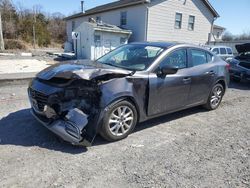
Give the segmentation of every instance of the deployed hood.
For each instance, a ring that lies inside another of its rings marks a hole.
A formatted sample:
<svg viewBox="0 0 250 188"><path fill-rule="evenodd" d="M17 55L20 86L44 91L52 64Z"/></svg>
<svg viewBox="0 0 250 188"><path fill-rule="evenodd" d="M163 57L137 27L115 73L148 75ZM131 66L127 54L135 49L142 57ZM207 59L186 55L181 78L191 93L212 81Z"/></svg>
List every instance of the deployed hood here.
<svg viewBox="0 0 250 188"><path fill-rule="evenodd" d="M246 52L250 52L250 43L246 43L246 44L237 45L235 46L239 54L246 53Z"/></svg>
<svg viewBox="0 0 250 188"><path fill-rule="evenodd" d="M133 74L129 71L111 66L103 64L88 60L83 60L85 61L79 61L63 63L59 63L49 67L37 74L37 78L44 80L49 80L53 78L74 79L83 79L88 80L99 79L107 80L113 78L119 77L123 77ZM108 77L108 79L105 79L105 77Z"/></svg>

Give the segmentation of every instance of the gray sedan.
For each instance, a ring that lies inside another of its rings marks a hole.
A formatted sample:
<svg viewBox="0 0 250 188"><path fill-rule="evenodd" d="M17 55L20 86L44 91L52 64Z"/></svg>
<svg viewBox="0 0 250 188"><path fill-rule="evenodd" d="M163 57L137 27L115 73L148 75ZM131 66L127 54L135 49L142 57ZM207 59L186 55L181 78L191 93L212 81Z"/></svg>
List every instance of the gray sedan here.
<svg viewBox="0 0 250 188"><path fill-rule="evenodd" d="M143 42L144 43L133 43L122 46L111 52L105 55L96 61L79 61L72 63L57 64L42 71L37 76L30 84L28 91L32 108L31 112L43 125L66 141L76 144L88 146L94 141L95 136L99 133L106 139L110 141L116 141L127 137L133 130L137 123L153 118L195 106L202 105L209 110L215 110L220 104L227 87L229 79L229 65L225 62L209 51L198 46L188 45L184 44Z"/></svg>

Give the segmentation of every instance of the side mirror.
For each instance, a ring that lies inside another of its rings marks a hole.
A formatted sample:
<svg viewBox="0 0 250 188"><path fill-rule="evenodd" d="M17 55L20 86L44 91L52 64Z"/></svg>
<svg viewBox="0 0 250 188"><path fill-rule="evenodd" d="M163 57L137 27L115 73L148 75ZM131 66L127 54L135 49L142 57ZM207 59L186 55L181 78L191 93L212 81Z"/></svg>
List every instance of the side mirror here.
<svg viewBox="0 0 250 188"><path fill-rule="evenodd" d="M172 74L176 74L178 70L178 67L172 66L165 66L161 68L157 71L157 75L161 77L164 76Z"/></svg>

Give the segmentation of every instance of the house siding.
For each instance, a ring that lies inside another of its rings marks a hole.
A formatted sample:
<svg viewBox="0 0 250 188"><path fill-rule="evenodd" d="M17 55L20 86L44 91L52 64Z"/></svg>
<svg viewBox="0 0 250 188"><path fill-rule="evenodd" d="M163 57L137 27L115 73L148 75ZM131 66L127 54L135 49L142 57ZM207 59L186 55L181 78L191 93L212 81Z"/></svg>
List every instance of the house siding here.
<svg viewBox="0 0 250 188"><path fill-rule="evenodd" d="M146 6L142 4L143 5L132 6L124 8L114 10L92 15L82 17L73 19L67 21L67 31L68 41L72 43L72 36L71 38L72 28L72 21L75 21L76 28L80 26L82 22L86 22L90 19L88 18L92 18L96 19L97 16L100 16L102 21L106 23L118 26L120 25L120 13L124 11L128 12L127 13L127 24L125 28L126 29L132 30L133 33L130 39L130 42L135 41L145 41L146 39L145 33L146 29L146 15L147 11Z"/></svg>
<svg viewBox="0 0 250 188"><path fill-rule="evenodd" d="M209 35L214 17L210 10L209 10L201 0L155 0L148 6L148 20L147 41L176 41L181 42L201 44L205 44L208 40L208 35ZM182 13L182 25L181 29L175 29L175 17L176 13ZM195 21L194 30L188 30L188 25L189 15L195 16Z"/></svg>

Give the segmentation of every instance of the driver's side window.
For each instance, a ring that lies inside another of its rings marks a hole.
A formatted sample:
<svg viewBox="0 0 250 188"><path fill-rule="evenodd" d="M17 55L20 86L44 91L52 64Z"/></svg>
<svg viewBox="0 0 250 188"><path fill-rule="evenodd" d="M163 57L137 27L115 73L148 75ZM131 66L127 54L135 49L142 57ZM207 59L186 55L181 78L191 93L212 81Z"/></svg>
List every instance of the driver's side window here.
<svg viewBox="0 0 250 188"><path fill-rule="evenodd" d="M185 49L180 49L178 50L177 50L173 52L164 59L160 64L160 68L167 66L171 66L175 67L179 69L187 68L187 50Z"/></svg>

